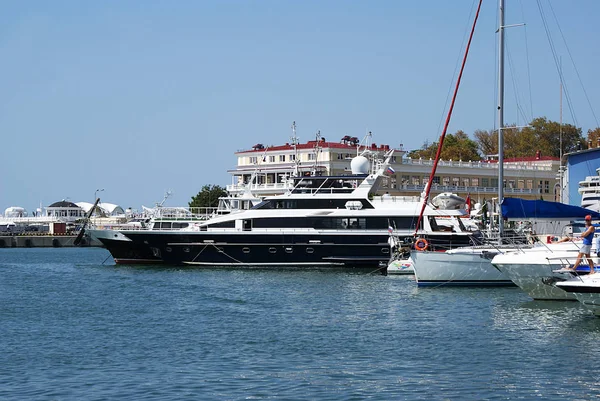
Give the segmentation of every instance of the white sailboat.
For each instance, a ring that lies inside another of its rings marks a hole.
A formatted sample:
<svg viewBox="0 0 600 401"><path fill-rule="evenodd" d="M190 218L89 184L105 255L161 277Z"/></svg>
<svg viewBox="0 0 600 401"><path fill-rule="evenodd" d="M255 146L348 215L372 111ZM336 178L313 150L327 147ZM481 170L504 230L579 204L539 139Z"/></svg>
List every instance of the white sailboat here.
<svg viewBox="0 0 600 401"><path fill-rule="evenodd" d="M415 249L411 254L414 264L416 280L419 286L459 286L470 285L515 286L510 279L491 264L491 260L493 256L508 249L514 249L514 245L502 245L502 239L504 235L503 219L499 218L498 225L499 245L476 246L466 247L449 250L445 252L433 252L426 250ZM498 198L501 202L504 196L503 191L503 136L502 131L504 123L503 113L504 101L504 0L499 0L499 23L498 40L499 44L498 87L498 188Z"/></svg>

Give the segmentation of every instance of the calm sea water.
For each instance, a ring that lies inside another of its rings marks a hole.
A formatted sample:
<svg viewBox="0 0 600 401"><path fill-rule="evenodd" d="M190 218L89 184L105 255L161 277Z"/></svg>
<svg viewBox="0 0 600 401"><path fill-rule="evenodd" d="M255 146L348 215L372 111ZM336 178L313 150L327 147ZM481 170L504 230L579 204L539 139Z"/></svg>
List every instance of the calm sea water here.
<svg viewBox="0 0 600 401"><path fill-rule="evenodd" d="M0 400L305 400L466 400L545 399L583 400L600 398L598 370L600 363L600 320L577 303L532 301L517 288L479 289L417 289L412 277L392 276L340 270L253 270L115 266L104 249L0 249Z"/></svg>

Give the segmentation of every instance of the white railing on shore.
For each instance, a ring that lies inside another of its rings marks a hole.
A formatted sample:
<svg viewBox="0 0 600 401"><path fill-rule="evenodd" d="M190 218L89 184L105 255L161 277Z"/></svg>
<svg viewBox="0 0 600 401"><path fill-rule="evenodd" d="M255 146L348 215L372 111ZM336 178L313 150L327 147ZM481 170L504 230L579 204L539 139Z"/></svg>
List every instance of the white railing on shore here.
<svg viewBox="0 0 600 401"><path fill-rule="evenodd" d="M18 224L29 224L33 225L38 224L43 224L63 222L60 218L53 216L31 216L27 217L0 217L0 225L11 223Z"/></svg>
<svg viewBox="0 0 600 401"><path fill-rule="evenodd" d="M431 191L436 192L469 193L488 193L493 194L498 192L498 187L459 186L433 184L431 187ZM530 189L510 188L504 187L504 193L511 194L540 194L542 193L540 189ZM399 185L396 189L400 191L421 192L425 190L425 185L410 185L407 184L403 185Z"/></svg>
<svg viewBox="0 0 600 401"><path fill-rule="evenodd" d="M439 160L438 166L466 168L498 169L498 162L493 163L482 161L457 161L447 160L449 161ZM527 162L518 162L508 163L504 162L504 170L520 170L543 171L553 171L552 165L532 165ZM433 164L433 160L425 159L413 159L409 158L407 159L403 159L401 164L432 166Z"/></svg>

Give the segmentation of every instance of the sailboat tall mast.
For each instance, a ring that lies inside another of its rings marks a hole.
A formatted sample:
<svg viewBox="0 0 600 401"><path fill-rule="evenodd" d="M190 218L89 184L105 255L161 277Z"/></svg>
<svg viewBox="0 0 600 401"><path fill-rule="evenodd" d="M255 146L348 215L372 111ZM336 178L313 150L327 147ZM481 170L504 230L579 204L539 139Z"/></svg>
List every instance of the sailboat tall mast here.
<svg viewBox="0 0 600 401"><path fill-rule="evenodd" d="M503 132L504 120L504 49L505 5L504 0L499 0L499 10L498 47L499 51L498 58L498 129L498 206L499 210L498 217L499 240L501 245L504 228L503 220L501 210L501 206L504 196L504 173L503 169L504 159L504 154L503 150L504 146Z"/></svg>
<svg viewBox="0 0 600 401"><path fill-rule="evenodd" d="M563 189L563 180L564 176L563 157L563 118L562 113L563 115L562 97L563 93L562 72L562 66L559 62L559 66L560 74L559 72L560 86L560 109L559 132L559 137L560 141L559 146L560 147L559 152L560 161L559 168L559 201L564 204Z"/></svg>

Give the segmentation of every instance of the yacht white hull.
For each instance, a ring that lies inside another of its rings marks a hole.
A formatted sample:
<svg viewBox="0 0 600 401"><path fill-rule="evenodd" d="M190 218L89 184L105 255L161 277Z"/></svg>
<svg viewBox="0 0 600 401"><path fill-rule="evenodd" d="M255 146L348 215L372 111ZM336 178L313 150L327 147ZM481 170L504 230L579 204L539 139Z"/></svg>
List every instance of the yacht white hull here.
<svg viewBox="0 0 600 401"><path fill-rule="evenodd" d="M418 286L514 286L514 283L492 265L490 260L482 250L465 250L461 252L446 251L448 252L436 252L418 251L410 252L414 262L415 275Z"/></svg>
<svg viewBox="0 0 600 401"><path fill-rule="evenodd" d="M541 264L532 264L525 262L521 264L504 264L500 261L494 262L494 266L500 270L520 288L535 300L575 300L574 296L555 286L556 282L569 279L573 276L569 272L561 273L553 272L553 270L562 269L562 265L552 264L543 265Z"/></svg>
<svg viewBox="0 0 600 401"><path fill-rule="evenodd" d="M512 252L494 257L492 264L501 271L533 299L540 300L575 300L574 295L570 294L555 286L557 282L570 279L572 275L568 272L555 272L573 264L578 253L578 247L573 244L566 243L546 246L540 246L524 252ZM585 266L588 272L590 267Z"/></svg>
<svg viewBox="0 0 600 401"><path fill-rule="evenodd" d="M559 287L567 293L574 296L581 303L592 311L596 316L600 316L600 273L588 276L579 276L563 282L556 283L556 286Z"/></svg>

